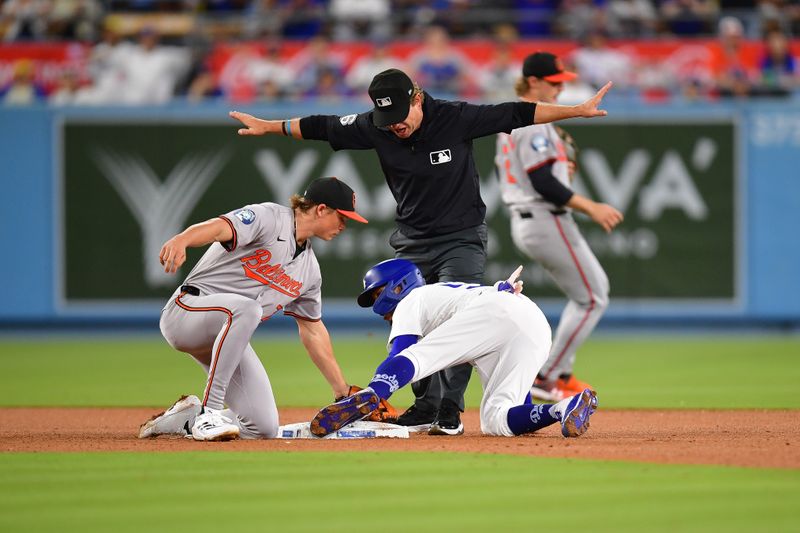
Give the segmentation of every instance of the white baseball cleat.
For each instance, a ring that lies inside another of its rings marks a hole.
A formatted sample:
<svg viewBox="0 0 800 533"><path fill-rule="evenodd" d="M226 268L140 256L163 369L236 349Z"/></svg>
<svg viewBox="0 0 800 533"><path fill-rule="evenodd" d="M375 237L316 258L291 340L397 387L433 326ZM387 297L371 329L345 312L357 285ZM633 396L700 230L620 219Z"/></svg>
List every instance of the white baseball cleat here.
<svg viewBox="0 0 800 533"><path fill-rule="evenodd" d="M196 418L191 430L192 439L199 441L221 441L232 440L238 438L240 433L239 427L235 424L233 424L231 419L223 415L218 411L206 407Z"/></svg>
<svg viewBox="0 0 800 533"><path fill-rule="evenodd" d="M185 436L189 433L188 429L191 427L201 410L201 403L198 397L193 395L186 396L184 395L168 409L154 416L149 420L140 426L139 435L141 439L159 436L160 435L170 435Z"/></svg>

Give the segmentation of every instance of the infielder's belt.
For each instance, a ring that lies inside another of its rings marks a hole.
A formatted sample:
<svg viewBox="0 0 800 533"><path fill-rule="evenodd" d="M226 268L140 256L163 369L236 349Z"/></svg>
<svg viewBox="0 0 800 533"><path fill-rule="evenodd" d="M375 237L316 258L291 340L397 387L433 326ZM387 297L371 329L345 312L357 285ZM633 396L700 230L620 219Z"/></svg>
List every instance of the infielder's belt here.
<svg viewBox="0 0 800 533"><path fill-rule="evenodd" d="M197 288L193 286L189 285L185 285L181 286L181 292L182 292L195 296L199 296L201 291Z"/></svg>
<svg viewBox="0 0 800 533"><path fill-rule="evenodd" d="M529 219L534 218L533 212L525 211L518 211L520 217L524 219ZM557 216L562 215L567 213L567 210L563 209L557 209L549 212Z"/></svg>

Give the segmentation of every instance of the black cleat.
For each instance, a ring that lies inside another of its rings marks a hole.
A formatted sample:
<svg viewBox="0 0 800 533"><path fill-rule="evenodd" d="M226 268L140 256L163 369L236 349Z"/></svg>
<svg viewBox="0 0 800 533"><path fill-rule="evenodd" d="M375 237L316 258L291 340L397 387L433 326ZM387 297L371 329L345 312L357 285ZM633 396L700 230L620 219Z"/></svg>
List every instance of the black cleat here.
<svg viewBox="0 0 800 533"><path fill-rule="evenodd" d="M460 419L460 415L461 411L458 405L454 402L445 398L442 402L436 418L431 425L428 434L431 435L441 435L454 436L464 434L464 426Z"/></svg>
<svg viewBox="0 0 800 533"><path fill-rule="evenodd" d="M399 416L396 422L397 425L406 426L410 432L427 432L436 417L436 409L426 404L419 404L415 403Z"/></svg>

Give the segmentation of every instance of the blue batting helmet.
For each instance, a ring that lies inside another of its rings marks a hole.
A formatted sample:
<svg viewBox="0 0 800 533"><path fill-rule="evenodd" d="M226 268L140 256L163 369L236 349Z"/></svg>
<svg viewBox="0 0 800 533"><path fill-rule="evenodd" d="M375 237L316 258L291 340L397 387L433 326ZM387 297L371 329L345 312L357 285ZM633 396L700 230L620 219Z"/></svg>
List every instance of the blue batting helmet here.
<svg viewBox="0 0 800 533"><path fill-rule="evenodd" d="M374 266L365 274L363 282L365 288L357 298L358 304L362 307L372 307L375 313L382 316L393 311L401 300L414 288L425 285L425 281L420 271L416 265L408 260L396 258L384 261ZM372 300L372 291L383 286L387 286L375 301ZM400 286L399 292L395 289Z"/></svg>

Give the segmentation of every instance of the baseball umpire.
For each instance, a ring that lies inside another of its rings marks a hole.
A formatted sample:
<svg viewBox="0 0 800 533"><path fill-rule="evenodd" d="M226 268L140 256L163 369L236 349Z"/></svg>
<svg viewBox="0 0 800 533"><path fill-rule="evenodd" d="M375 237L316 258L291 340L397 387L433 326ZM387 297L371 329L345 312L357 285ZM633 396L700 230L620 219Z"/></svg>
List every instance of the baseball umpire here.
<svg viewBox="0 0 800 533"><path fill-rule="evenodd" d="M478 174L472 152L473 139L537 123L546 123L574 117L593 117L607 115L598 106L611 84L600 89L595 96L576 106L563 106L550 103L511 102L494 105L474 105L464 102L433 99L400 70L390 69L375 75L368 91L375 108L363 113L344 116L318 115L282 120L263 120L234 110L230 115L247 126L239 130L240 135L282 134L293 138L327 141L333 149L375 149L388 185L397 203L396 217L397 229L389 240L398 257L408 259L417 265L428 282L446 281L481 282L485 268L487 231L484 219L485 206L480 196ZM398 418L398 423L417 430L428 429L430 434L457 435L464 432L459 416L465 406L463 397L471 372L470 365L460 365L414 384L415 403Z"/></svg>
<svg viewBox="0 0 800 533"><path fill-rule="evenodd" d="M577 350L590 334L606 309L609 299L609 283L606 274L581 234L571 214L572 210L583 212L608 232L623 220L623 215L612 206L594 201L574 192L570 186L577 163L577 148L570 136L553 124L535 124L497 136L496 163L503 199L511 212L511 229L513 240L518 249L542 266L569 299L559 321L549 358L540 370L531 392L534 397L544 400L556 400L575 394L591 386L578 380L572 372ZM576 74L565 70L559 59L548 52L537 52L525 58L521 76L514 88L523 102L555 102L565 82L577 78Z"/></svg>

